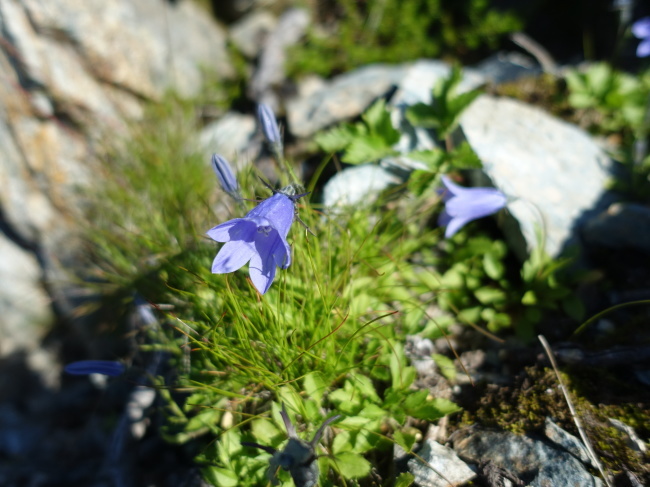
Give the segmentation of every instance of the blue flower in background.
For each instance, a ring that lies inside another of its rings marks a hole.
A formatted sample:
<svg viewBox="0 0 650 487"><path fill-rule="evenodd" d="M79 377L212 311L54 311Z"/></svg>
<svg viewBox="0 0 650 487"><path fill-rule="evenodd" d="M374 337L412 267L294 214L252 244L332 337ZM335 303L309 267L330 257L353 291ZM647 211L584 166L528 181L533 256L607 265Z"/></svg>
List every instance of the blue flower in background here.
<svg viewBox="0 0 650 487"><path fill-rule="evenodd" d="M213 154L212 159L212 166L214 171L223 190L236 200L239 201L243 201L239 191L239 186L231 166L229 162L224 158L216 154Z"/></svg>
<svg viewBox="0 0 650 487"><path fill-rule="evenodd" d="M636 53L638 57L645 57L650 56L650 17L645 17L640 19L633 23L631 28L633 35L641 40L637 48L637 52Z"/></svg>
<svg viewBox="0 0 650 487"><path fill-rule="evenodd" d="M78 375L101 374L111 376L118 376L125 372L125 366L121 363L116 361L100 360L83 360L70 363L64 366L64 370L67 374Z"/></svg>
<svg viewBox="0 0 650 487"><path fill-rule="evenodd" d="M273 196L263 201L243 218L234 219L214 227L206 233L209 237L218 242L225 242L212 263L212 273L219 274L234 272L249 261L249 275L255 287L261 294L265 294L272 284L276 271L276 267L287 268L291 261L290 247L286 239L295 215L295 203L302 195L288 195L277 191Z"/></svg>
<svg viewBox="0 0 650 487"><path fill-rule="evenodd" d="M464 188L452 182L450 178L443 175L442 180L444 187L439 190L445 203L445 207L438 220L439 226L446 226L445 237L449 238L459 231L464 225L473 220L493 214L507 205L507 197L500 191L493 188Z"/></svg>

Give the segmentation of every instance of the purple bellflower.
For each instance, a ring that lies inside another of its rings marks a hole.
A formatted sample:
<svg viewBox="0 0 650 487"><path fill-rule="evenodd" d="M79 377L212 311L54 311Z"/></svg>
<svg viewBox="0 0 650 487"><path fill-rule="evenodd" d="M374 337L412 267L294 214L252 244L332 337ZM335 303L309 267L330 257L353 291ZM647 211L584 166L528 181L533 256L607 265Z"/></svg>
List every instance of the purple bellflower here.
<svg viewBox="0 0 650 487"><path fill-rule="evenodd" d="M239 186L231 166L229 162L224 158L216 154L213 154L211 163L214 171L223 190L237 201L242 201L243 199L239 191Z"/></svg>
<svg viewBox="0 0 650 487"><path fill-rule="evenodd" d="M273 282L277 267L284 269L288 268L291 262L291 250L286 238L294 218L296 201L305 194L291 195L275 191L272 196L263 201L243 218L237 218L218 225L208 231L206 235L218 242L225 242L212 263L212 273L219 274L234 272L249 262L249 273L252 283L261 294L265 294Z"/></svg>
<svg viewBox="0 0 650 487"><path fill-rule="evenodd" d="M449 177L443 175L442 180L444 187L439 190L445 203L445 207L438 220L439 226L446 226L445 237L449 238L459 231L464 225L473 220L487 216L495 213L507 205L507 197L500 191L494 188L466 188L453 183Z"/></svg>
<svg viewBox="0 0 650 487"><path fill-rule="evenodd" d="M100 360L83 360L70 363L64 366L64 371L67 373L73 375L78 375L101 374L109 376L120 376L125 370L125 366L121 363L116 361Z"/></svg>
<svg viewBox="0 0 650 487"><path fill-rule="evenodd" d="M278 125L274 114L272 110L268 105L262 103L258 105L257 114L258 122L266 140L277 159L281 157L283 152L283 144Z"/></svg>
<svg viewBox="0 0 650 487"><path fill-rule="evenodd" d="M633 35L641 40L637 48L636 56L641 57L645 57L650 56L650 17L645 17L640 19L633 23L631 28Z"/></svg>

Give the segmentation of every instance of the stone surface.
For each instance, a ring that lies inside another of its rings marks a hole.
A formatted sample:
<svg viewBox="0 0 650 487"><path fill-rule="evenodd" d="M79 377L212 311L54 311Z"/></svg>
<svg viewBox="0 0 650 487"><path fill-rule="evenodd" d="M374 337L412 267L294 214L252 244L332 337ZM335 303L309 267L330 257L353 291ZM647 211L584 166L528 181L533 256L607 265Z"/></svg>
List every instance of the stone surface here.
<svg viewBox="0 0 650 487"><path fill-rule="evenodd" d="M42 270L37 260L31 252L26 252L0 233L0 335L0 357L25 349L32 351L48 329L47 325L52 321L53 315L49 296L42 285Z"/></svg>
<svg viewBox="0 0 650 487"><path fill-rule="evenodd" d="M229 38L240 52L250 59L254 59L260 54L263 45L266 39L275 28L277 24L277 20L270 12L263 10L255 10L238 21L229 28Z"/></svg>
<svg viewBox="0 0 650 487"><path fill-rule="evenodd" d="M225 78L234 72L228 61L225 32L193 2L157 0L0 0L0 27L3 39L0 49L0 185L0 244L3 250L0 295L0 320L10 321L11 328L3 327L3 347L9 349L9 344L18 344L28 350L33 349L41 338L40 325L53 318L53 311L71 312L65 297L72 273L71 268L77 265L75 230L83 208L83 190L96 182L96 170L106 149L126 134L127 122L141 116L143 101L160 98L169 87L186 96L196 94L201 87L204 68Z"/></svg>
<svg viewBox="0 0 650 487"><path fill-rule="evenodd" d="M265 103L277 112L280 105L272 89L278 87L285 79L285 66L288 48L293 45L305 34L310 18L307 10L295 8L287 11L278 19L277 27L267 38L256 69L250 82L249 91L250 97L260 103Z"/></svg>
<svg viewBox="0 0 650 487"><path fill-rule="evenodd" d="M352 205L360 203L370 198L374 198L383 190L392 185L399 184L402 180L401 178L382 166L370 164L351 167L334 175L326 184L323 191L323 202L324 206Z"/></svg>
<svg viewBox="0 0 650 487"><path fill-rule="evenodd" d="M578 229L591 213L600 209L606 197L604 187L610 175L610 160L590 136L576 126L561 121L541 110L511 99L481 95L461 116L460 126L467 140L483 162L483 171L491 182L513 200L508 205L508 211L516 219L519 228L506 228L514 242L523 235L527 248L537 247L536 230L543 229L545 250L552 256L557 256L565 246L576 239ZM527 251L521 244L514 248L523 257ZM484 180L476 185L486 185Z"/></svg>
<svg viewBox="0 0 650 487"><path fill-rule="evenodd" d="M453 450L428 439L417 453L426 463L417 458L413 458L408 461L408 469L414 475L416 484L421 487L440 487L459 486L464 484L475 477L475 473L469 468L467 464L460 459Z"/></svg>
<svg viewBox="0 0 650 487"><path fill-rule="evenodd" d="M632 203L614 203L606 210L587 221L582 229L581 235L587 245L620 249L632 249L650 253L650 207Z"/></svg>
<svg viewBox="0 0 650 487"><path fill-rule="evenodd" d="M299 95L286 103L289 130L297 137L307 137L322 129L339 122L359 116L377 98L384 95L402 79L407 69L405 65L397 66L376 64L360 68L352 72L340 75L318 87L310 90L299 90Z"/></svg>
<svg viewBox="0 0 650 487"><path fill-rule="evenodd" d="M226 158L232 164L240 170L245 162L252 161L262 145L258 139L257 143L252 143L257 131L255 118L251 115L247 115L234 112L228 112L218 120L204 127L200 135L200 141L204 151L206 160L210 160L211 154L216 153Z"/></svg>
<svg viewBox="0 0 650 487"><path fill-rule="evenodd" d="M601 480L591 475L580 461L570 454L562 450L555 449L540 440L507 432L499 432L470 427L455 431L450 438L455 452L464 460L476 464L480 464L490 461L498 467L511 472L527 482L530 487L541 487L567 485L578 487L594 487L603 485Z"/></svg>

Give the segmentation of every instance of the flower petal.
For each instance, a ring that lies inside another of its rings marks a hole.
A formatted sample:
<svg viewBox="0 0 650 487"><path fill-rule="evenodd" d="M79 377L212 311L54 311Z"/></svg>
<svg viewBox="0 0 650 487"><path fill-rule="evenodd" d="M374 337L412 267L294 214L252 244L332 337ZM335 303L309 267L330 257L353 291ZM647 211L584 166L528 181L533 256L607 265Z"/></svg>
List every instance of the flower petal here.
<svg viewBox="0 0 650 487"><path fill-rule="evenodd" d="M292 200L287 196L281 193L277 193L263 201L246 215L246 218L257 221L264 219L271 226L276 229L281 236L286 238L294 218L295 210L295 206Z"/></svg>
<svg viewBox="0 0 650 487"><path fill-rule="evenodd" d="M100 360L83 360L70 363L64 366L64 370L66 373L74 375L86 375L96 373L111 376L119 376L125 371L126 367L121 363L116 361Z"/></svg>
<svg viewBox="0 0 650 487"><path fill-rule="evenodd" d="M254 241L254 237L257 230L255 223L244 218L237 218L223 223L207 231L207 235L212 239L218 242L226 242L240 240L250 242Z"/></svg>
<svg viewBox="0 0 650 487"><path fill-rule="evenodd" d="M472 219L480 218L495 213L506 205L507 199L504 194L498 190L491 188L474 188L470 190L466 190L462 196L457 196L450 199L446 202L445 207L446 211L454 218L459 217L468 217Z"/></svg>
<svg viewBox="0 0 650 487"><path fill-rule="evenodd" d="M252 243L243 241L233 241L225 243L213 261L211 272L215 274L222 274L236 271L249 261L256 252L254 245Z"/></svg>
<svg viewBox="0 0 650 487"><path fill-rule="evenodd" d="M639 57L645 57L650 56L650 37L644 40L638 45L636 53L638 58Z"/></svg>
<svg viewBox="0 0 650 487"><path fill-rule="evenodd" d="M462 217L457 217L451 219L451 220L446 227L445 232L445 238L450 238L456 233L466 224L474 218Z"/></svg>
<svg viewBox="0 0 650 487"><path fill-rule="evenodd" d="M634 36L641 39L650 37L650 17L643 17L632 24L631 30Z"/></svg>
<svg viewBox="0 0 650 487"><path fill-rule="evenodd" d="M249 266L249 273L251 280L258 291L262 294L266 293L270 287L274 279L276 272L276 266L271 253L260 254L256 253L252 257Z"/></svg>

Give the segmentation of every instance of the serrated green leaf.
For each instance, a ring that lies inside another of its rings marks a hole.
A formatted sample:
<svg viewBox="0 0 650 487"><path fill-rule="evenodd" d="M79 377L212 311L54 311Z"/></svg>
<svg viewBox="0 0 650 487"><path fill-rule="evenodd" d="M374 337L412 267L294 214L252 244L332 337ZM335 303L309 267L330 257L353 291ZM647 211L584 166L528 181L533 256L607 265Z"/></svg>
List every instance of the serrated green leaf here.
<svg viewBox="0 0 650 487"><path fill-rule="evenodd" d="M360 164L375 161L382 158L396 153L384 139L377 135L366 135L366 136L354 138L347 147L341 159L344 162L350 164Z"/></svg>
<svg viewBox="0 0 650 487"><path fill-rule="evenodd" d="M409 487L414 483L415 479L415 478L412 473L406 472L402 472L396 480L394 486L395 487Z"/></svg>
<svg viewBox="0 0 650 487"><path fill-rule="evenodd" d="M353 141L355 137L364 135L365 129L363 126L358 127L348 124L344 124L315 135L314 140L323 151L331 153L340 151L344 149Z"/></svg>
<svg viewBox="0 0 650 487"><path fill-rule="evenodd" d="M382 138L385 145L389 147L398 142L400 137L400 132L393 127L389 111L386 108L384 99L380 99L372 105L368 111L362 115L362 119L366 122L369 132Z"/></svg>
<svg viewBox="0 0 650 487"><path fill-rule="evenodd" d="M237 487L239 484L239 479L236 473L227 469L214 466L202 468L201 472L206 481L213 485L221 487Z"/></svg>
<svg viewBox="0 0 650 487"><path fill-rule="evenodd" d="M422 405L408 412L409 415L421 420L434 421L444 416L460 410L460 409L454 402L441 398L434 398L434 399L427 401Z"/></svg>
<svg viewBox="0 0 650 487"><path fill-rule="evenodd" d="M349 376L350 381L359 392L365 397L370 398L373 402L380 403L380 398L377 393L374 384L370 378L360 373L351 373Z"/></svg>
<svg viewBox="0 0 650 487"><path fill-rule="evenodd" d="M444 151L440 149L432 149L428 150L412 151L404 155L411 159L423 162L428 166L429 170L435 173L439 171L443 163L447 160L448 154Z"/></svg>
<svg viewBox="0 0 650 487"><path fill-rule="evenodd" d="M415 435L406 434L399 430L395 430L393 434L393 438L396 443L406 452L410 452L412 447L415 442Z"/></svg>
<svg viewBox="0 0 650 487"><path fill-rule="evenodd" d="M408 182L408 188L410 192L417 196L421 196L430 191L437 177L436 173L426 170L415 170L410 175Z"/></svg>
<svg viewBox="0 0 650 487"><path fill-rule="evenodd" d="M341 474L345 478L350 479L361 478L366 476L370 473L371 465L363 456L350 452L344 452L335 456L335 463Z"/></svg>
<svg viewBox="0 0 650 487"><path fill-rule="evenodd" d="M405 116L411 125L431 129L436 129L439 125L439 120L437 114L430 105L422 103L418 103L407 108L405 112Z"/></svg>
<svg viewBox="0 0 650 487"><path fill-rule="evenodd" d="M452 167L456 169L479 169L483 166L479 157L467 142L462 142L449 154L448 159Z"/></svg>
<svg viewBox="0 0 650 487"><path fill-rule="evenodd" d="M416 391L410 392L406 397L403 402L403 406L407 412L407 414L410 414L409 411L416 409L420 407L427 402L426 400L429 393L428 390L423 389Z"/></svg>

